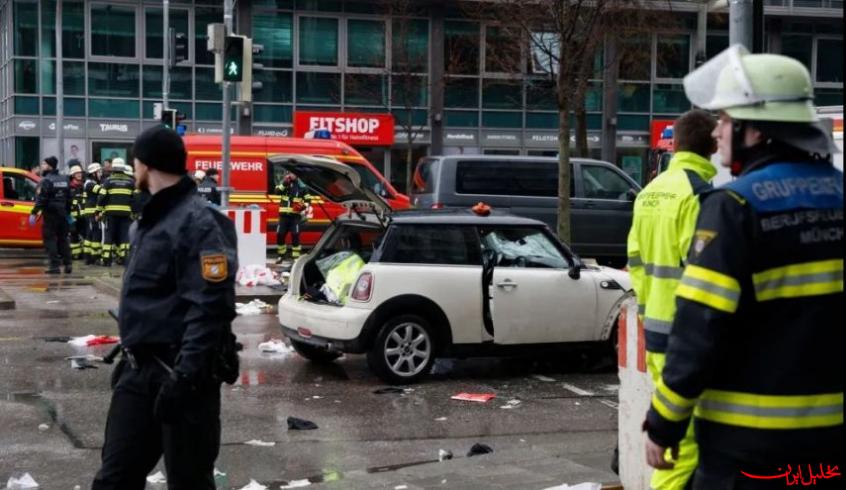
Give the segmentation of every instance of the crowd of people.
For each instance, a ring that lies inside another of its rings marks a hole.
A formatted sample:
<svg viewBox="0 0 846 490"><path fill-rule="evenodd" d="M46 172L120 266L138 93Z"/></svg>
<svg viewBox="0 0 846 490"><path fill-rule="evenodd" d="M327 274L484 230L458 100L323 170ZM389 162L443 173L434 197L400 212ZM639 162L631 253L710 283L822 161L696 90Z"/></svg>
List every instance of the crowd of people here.
<svg viewBox="0 0 846 490"><path fill-rule="evenodd" d="M46 272L52 274L72 272L74 260L83 261L87 265L98 265L110 268L113 264L124 265L128 258L130 246L130 228L133 222L138 220L149 197L148 193L137 189L134 174L134 167L118 157L89 164L85 169L77 162L72 162L67 175L59 174L57 157L51 156L43 160L35 173L42 177L37 190L36 202L29 219L30 225L35 226L40 219L42 226L42 235L49 258L49 266ZM194 181L199 194L215 205L220 205L220 196L217 186L217 171L211 168L208 172L198 171L194 174Z"/></svg>

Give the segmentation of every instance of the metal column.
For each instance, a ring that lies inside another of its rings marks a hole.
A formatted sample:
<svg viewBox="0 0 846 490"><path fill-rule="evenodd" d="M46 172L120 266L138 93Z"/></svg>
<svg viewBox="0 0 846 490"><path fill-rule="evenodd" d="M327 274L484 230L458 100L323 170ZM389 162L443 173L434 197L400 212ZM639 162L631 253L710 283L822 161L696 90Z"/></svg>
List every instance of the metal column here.
<svg viewBox="0 0 846 490"><path fill-rule="evenodd" d="M431 7L431 25L429 82L430 88L430 116L431 138L430 154L435 155L443 154L444 135L443 131L444 117L444 85L445 81L444 72L444 44L445 40L444 17L444 6L442 2L434 2Z"/></svg>
<svg viewBox="0 0 846 490"><path fill-rule="evenodd" d="M62 16L62 0L57 0L56 5L56 9L55 36L56 46L55 50L56 58L56 67L55 71L56 79L56 133L57 139L59 167L60 171L67 171L67 166L64 156L64 128L63 117L64 113L63 66L62 31L63 27Z"/></svg>
<svg viewBox="0 0 846 490"><path fill-rule="evenodd" d="M221 204L224 208L229 205L230 185L231 117L231 101L230 90L231 82L222 82L223 98L222 156L222 185L220 190L221 194ZM228 37L232 32L233 20L233 0L224 0L224 19L225 33Z"/></svg>

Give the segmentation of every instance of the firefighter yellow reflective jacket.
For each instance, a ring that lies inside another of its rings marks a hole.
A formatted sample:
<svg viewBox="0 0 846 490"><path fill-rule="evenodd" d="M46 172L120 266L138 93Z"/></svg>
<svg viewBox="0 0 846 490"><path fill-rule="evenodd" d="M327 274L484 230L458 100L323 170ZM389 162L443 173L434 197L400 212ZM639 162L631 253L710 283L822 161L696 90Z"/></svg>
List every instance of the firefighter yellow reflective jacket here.
<svg viewBox="0 0 846 490"><path fill-rule="evenodd" d="M651 352L664 352L675 312L675 291L683 270L683 263L689 249L699 210L699 194L711 188L709 183L717 171L708 159L691 152L678 152L673 157L667 169L645 187L639 194L634 205L633 220L628 239L628 268L644 324L646 349Z"/></svg>

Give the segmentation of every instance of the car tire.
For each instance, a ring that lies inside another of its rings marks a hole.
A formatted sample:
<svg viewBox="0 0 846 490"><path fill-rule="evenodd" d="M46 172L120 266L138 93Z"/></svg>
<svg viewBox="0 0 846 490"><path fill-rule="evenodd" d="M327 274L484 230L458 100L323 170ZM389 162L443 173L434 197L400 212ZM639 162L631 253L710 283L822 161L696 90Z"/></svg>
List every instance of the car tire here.
<svg viewBox="0 0 846 490"><path fill-rule="evenodd" d="M407 314L389 319L382 327L367 355L368 364L371 370L386 383L398 385L409 384L419 381L429 373L434 362L436 350L435 339L432 328L426 319L417 315Z"/></svg>
<svg viewBox="0 0 846 490"><path fill-rule="evenodd" d="M310 361L323 364L332 362L340 357L342 354L337 352L333 352L323 348L302 342L293 340L290 340L292 346L297 353Z"/></svg>

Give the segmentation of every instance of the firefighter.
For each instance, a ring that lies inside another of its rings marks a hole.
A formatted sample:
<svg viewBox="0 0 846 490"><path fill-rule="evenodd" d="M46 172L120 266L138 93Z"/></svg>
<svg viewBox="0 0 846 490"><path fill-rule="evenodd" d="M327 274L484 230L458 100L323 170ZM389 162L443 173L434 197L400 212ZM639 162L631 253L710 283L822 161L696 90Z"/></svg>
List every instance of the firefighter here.
<svg viewBox="0 0 846 490"><path fill-rule="evenodd" d="M85 256L85 263L90 266L101 259L102 237L102 233L101 224L96 217L97 205L100 189L100 179L101 167L99 163L95 162L88 165L87 170L88 177L83 185L83 209L82 214L85 219L87 227L85 239L83 246L83 252Z"/></svg>
<svg viewBox="0 0 846 490"><path fill-rule="evenodd" d="M717 151L712 133L717 122L712 115L702 110L690 110L674 122L674 153L667 169L647 185L639 194L634 204L633 221L628 238L628 264L633 287L637 297L645 332L648 371L656 385L660 378L668 336L675 311L675 291L682 273L682 264L687 255L695 227L699 209L698 195L711 188L710 181L718 173L710 161L710 155ZM658 470L652 474L651 487L656 490L684 488L696 468L697 453L691 425L680 445L680 456L672 470Z"/></svg>
<svg viewBox="0 0 846 490"><path fill-rule="evenodd" d="M29 225L34 226L39 215L43 218L42 231L43 241L49 257L49 267L45 272L49 274L60 274L60 265L64 265L64 273L72 273L72 261L70 247L68 242L69 226L73 219L70 215L71 204L69 177L59 174L57 169L58 161L54 156L46 158L41 165L43 176L36 190L36 200L29 218Z"/></svg>
<svg viewBox="0 0 846 490"><path fill-rule="evenodd" d="M809 72L800 62L781 55L749 53L736 44L684 78L685 93L695 106L720 112L715 134L720 156L738 178L726 186L704 194L688 260L676 292L677 305L662 374L645 421L647 463L662 470L673 466L666 456L668 447L675 453L693 415L700 462L693 479L693 489L757 488L768 485L785 486L781 473L793 477L797 467L808 464L817 472L843 463L843 383L842 347L844 339L843 244L843 174L831 165L831 154L836 151L829 133L818 123ZM815 482L842 488L843 480L830 475ZM778 481L762 479L775 474Z"/></svg>
<svg viewBox="0 0 846 490"><path fill-rule="evenodd" d="M85 230L87 225L83 213L84 202L83 191L84 182L83 179L83 172L81 166L76 165L71 167L69 171L70 179L70 185L71 207L70 214L73 218L74 222L70 227L70 245L72 260L78 260L83 258L84 248Z"/></svg>
<svg viewBox="0 0 846 490"><path fill-rule="evenodd" d="M296 259L301 255L300 234L300 227L303 217L302 213L307 209L305 198L305 191L294 174L289 173L284 178L282 183L275 188L280 194L279 217L277 231L277 249L278 257L275 263L280 264L287 258L288 247L286 243L286 238L289 231L292 237L291 258Z"/></svg>
<svg viewBox="0 0 846 490"><path fill-rule="evenodd" d="M112 261L123 265L129 249L129 228L131 224L135 189L134 179L127 174L127 167L122 158L112 159L111 174L104 182L100 190L100 196L98 200L98 210L105 220L104 239L102 254L102 264L107 267L112 265Z"/></svg>

